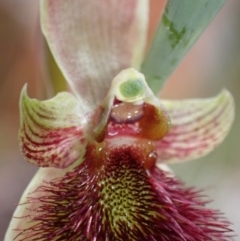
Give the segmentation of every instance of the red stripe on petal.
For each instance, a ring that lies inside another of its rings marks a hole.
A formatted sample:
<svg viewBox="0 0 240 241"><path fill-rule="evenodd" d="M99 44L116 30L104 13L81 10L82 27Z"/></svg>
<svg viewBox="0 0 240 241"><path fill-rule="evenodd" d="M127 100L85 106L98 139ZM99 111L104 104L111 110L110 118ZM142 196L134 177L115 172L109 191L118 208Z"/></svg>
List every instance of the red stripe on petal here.
<svg viewBox="0 0 240 241"><path fill-rule="evenodd" d="M79 116L78 109L78 102L71 94L65 93L61 93L54 98L47 101L39 101L28 97L24 88L21 98L21 126L19 136L21 149L26 159L33 164L43 167L55 167L64 168L83 156L86 143L85 142L83 124L84 118Z"/></svg>
<svg viewBox="0 0 240 241"><path fill-rule="evenodd" d="M204 99L195 100L173 101L163 101L163 103L167 108L170 119L172 123L172 127L169 132L161 141L157 142L157 146L159 159L159 162L170 162L183 161L198 158L208 153L221 143L226 136L231 126L234 119L234 103L232 97L228 91L224 90L217 96L213 98L204 100Z"/></svg>

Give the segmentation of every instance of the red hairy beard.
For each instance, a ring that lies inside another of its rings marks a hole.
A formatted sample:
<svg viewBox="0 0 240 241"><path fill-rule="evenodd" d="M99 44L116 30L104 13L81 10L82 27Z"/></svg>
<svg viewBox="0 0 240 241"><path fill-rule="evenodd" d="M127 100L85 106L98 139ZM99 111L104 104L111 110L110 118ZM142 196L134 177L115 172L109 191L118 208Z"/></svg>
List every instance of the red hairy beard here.
<svg viewBox="0 0 240 241"><path fill-rule="evenodd" d="M51 240L64 241L139 241L229 241L229 224L218 211L212 210L205 207L207 202L202 199L201 192L191 188L186 188L183 183L154 165L147 170L144 165L145 151L137 146L131 145L113 146L103 149L100 153L94 145L88 145L84 162L72 171L67 173L64 177L53 180L39 187L34 194L29 195L27 204L30 209L32 204L38 202L38 207L33 209L31 216L23 218L23 222L31 220L32 224L26 229L18 231L16 240L23 241Z"/></svg>

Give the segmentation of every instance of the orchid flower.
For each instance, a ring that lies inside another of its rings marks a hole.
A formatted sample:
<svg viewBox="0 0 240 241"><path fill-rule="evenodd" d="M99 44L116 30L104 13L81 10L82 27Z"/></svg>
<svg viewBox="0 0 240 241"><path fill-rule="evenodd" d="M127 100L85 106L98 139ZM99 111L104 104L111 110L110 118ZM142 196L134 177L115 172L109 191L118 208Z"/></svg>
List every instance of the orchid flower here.
<svg viewBox="0 0 240 241"><path fill-rule="evenodd" d="M65 240L108 241L123 240L150 241L209 241L229 241L229 222L222 217L221 213L206 207L207 202L199 191L185 186L181 181L176 178L166 164L195 159L207 154L223 141L229 130L234 118L234 104L230 93L225 89L214 98L177 101L160 100L148 85L149 81L141 72L141 65L144 58L148 21L148 2L141 0L103 1L93 0L84 1L80 0L67 1L62 0L41 0L41 19L42 29L51 50L73 93L63 92L48 100L42 101L28 97L26 85L22 90L20 102L21 118L19 137L21 150L27 161L40 167L38 171L23 194L5 237L5 241Z"/></svg>

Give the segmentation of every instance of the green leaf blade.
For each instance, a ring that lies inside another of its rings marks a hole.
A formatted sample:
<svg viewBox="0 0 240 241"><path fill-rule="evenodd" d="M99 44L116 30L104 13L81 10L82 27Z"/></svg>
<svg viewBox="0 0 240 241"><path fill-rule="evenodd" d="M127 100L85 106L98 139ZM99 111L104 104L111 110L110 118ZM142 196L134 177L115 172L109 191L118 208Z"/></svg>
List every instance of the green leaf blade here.
<svg viewBox="0 0 240 241"><path fill-rule="evenodd" d="M156 94L162 87L167 79L172 73L192 46L197 40L224 4L226 0L173 0L169 0L164 12L162 19L158 27L150 49L142 66L142 70L150 87Z"/></svg>

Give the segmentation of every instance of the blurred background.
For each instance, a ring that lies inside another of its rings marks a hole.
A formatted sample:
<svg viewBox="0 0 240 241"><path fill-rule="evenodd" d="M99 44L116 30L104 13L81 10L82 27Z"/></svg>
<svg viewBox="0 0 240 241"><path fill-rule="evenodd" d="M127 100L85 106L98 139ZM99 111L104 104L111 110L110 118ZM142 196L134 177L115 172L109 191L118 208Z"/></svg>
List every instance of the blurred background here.
<svg viewBox="0 0 240 241"><path fill-rule="evenodd" d="M177 176L181 177L188 185L204 188L206 194L214 200L209 206L222 210L233 224L232 228L240 235L240 148L239 144L240 130L240 77L240 1L233 0L226 3L220 12L169 80L161 93L161 97L172 99L180 99L198 97L209 97L215 95L224 87L230 90L235 98L236 106L236 117L234 125L226 140L216 150L206 157L192 162L172 166ZM15 207L23 191L35 173L37 168L23 160L19 150L17 136L19 124L19 112L18 107L19 95L24 83L28 83L29 96L41 99L51 96L46 90L45 86L46 80L46 74L42 72L41 57L41 36L39 32L39 18L38 7L39 1L25 0L0 0L0 7L0 240L3 240L4 235ZM157 18L160 11L152 3L151 14L152 18ZM154 23L150 30L154 29ZM235 241L240 239L236 236ZM159 5L163 4L159 1Z"/></svg>

